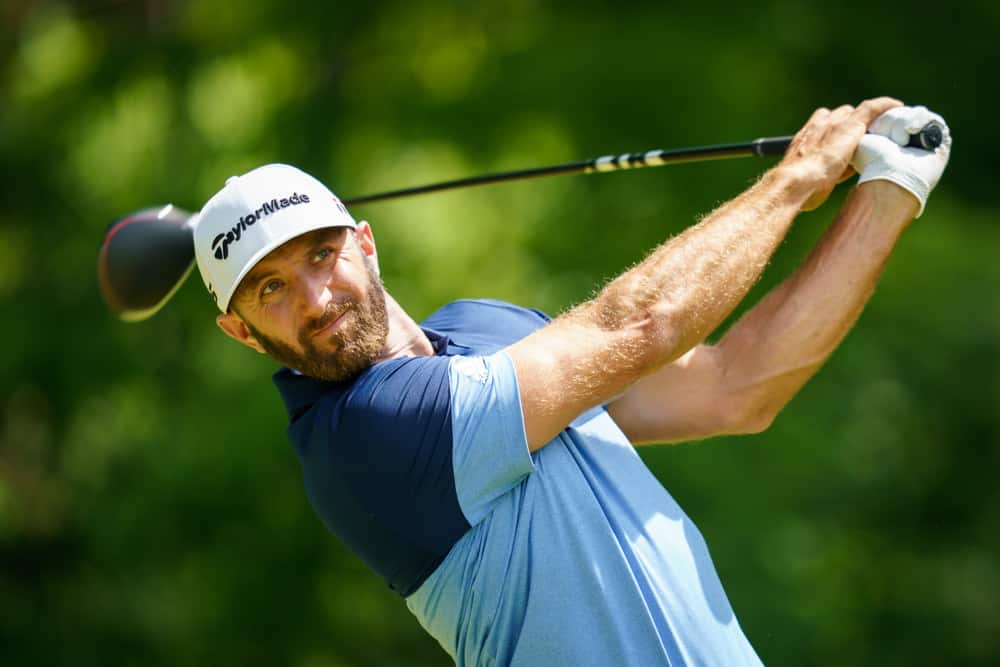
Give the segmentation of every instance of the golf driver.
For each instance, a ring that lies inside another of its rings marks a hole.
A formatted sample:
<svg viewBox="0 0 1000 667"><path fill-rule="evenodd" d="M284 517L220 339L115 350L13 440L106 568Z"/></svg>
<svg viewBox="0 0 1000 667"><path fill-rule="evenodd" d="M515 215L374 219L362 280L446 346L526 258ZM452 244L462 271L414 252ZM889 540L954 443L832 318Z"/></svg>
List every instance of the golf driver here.
<svg viewBox="0 0 1000 667"><path fill-rule="evenodd" d="M169 204L138 211L114 222L107 229L99 252L98 275L102 294L109 307L123 320L132 322L144 320L156 313L181 286L194 267L193 227L196 218L189 212ZM743 143L609 155L582 161L478 176L344 199L344 205L364 204L413 195L485 184L560 174L583 173L601 173L626 169L741 157L782 156L793 139L789 136L757 139ZM943 141L943 129L937 122L931 122L910 138L909 146L929 150L935 150Z"/></svg>

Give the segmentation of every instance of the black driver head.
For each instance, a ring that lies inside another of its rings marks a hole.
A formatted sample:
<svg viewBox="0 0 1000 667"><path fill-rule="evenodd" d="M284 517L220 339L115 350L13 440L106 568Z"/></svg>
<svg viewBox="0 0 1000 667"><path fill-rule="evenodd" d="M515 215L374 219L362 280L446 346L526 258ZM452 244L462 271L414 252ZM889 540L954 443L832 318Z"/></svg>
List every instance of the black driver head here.
<svg viewBox="0 0 1000 667"><path fill-rule="evenodd" d="M102 294L109 307L125 321L138 321L150 317L162 307L185 280L195 264L192 228L189 224L191 213L170 205L140 210L116 221L108 227L101 246L98 262L98 277Z"/></svg>

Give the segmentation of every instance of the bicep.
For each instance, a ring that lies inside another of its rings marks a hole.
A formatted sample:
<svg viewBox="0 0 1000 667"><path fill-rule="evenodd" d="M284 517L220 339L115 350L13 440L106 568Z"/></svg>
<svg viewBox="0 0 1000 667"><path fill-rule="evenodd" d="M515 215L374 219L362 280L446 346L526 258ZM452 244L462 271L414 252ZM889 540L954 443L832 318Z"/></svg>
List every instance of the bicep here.
<svg viewBox="0 0 1000 667"><path fill-rule="evenodd" d="M740 423L739 402L738 397L727 384L725 371L718 349L709 345L698 345L673 362L638 381L609 405L608 412L633 444L673 442L699 439L738 431L734 426Z"/></svg>

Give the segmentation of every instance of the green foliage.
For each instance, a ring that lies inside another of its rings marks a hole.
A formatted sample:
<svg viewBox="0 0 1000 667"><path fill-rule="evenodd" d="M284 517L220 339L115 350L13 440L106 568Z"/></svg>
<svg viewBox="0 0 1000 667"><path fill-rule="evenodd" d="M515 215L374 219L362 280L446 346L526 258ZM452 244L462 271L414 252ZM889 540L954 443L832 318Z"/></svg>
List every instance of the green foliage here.
<svg viewBox="0 0 1000 667"><path fill-rule="evenodd" d="M384 584L326 533L305 500L268 361L230 344L213 326L214 308L195 277L157 317L133 326L114 321L99 300L93 267L104 226L131 210L169 201L194 210L230 176L271 160L294 163L314 173L344 197L387 188L619 152L744 140L791 132L816 108L885 93L930 106L948 118L956 138L953 161L925 213L904 238L873 301L842 348L768 431L757 436L643 451L649 465L702 528L744 629L766 663L778 664L996 664L1000 657L1000 492L995 482L1000 456L1000 239L994 165L1000 139L992 126L1000 12L989 2L942 10L940 3L730 3L679 8L662 3L548 3L537 1L339 3L215 0L187 2L11 4L0 27L0 313L0 637L4 664L282 665L439 665L448 660ZM454 297L490 296L559 312L752 181L767 165L750 159L594 177L559 178L442 194L353 210L373 222L387 287L417 319ZM802 218L749 302L789 273L831 219L834 204Z"/></svg>

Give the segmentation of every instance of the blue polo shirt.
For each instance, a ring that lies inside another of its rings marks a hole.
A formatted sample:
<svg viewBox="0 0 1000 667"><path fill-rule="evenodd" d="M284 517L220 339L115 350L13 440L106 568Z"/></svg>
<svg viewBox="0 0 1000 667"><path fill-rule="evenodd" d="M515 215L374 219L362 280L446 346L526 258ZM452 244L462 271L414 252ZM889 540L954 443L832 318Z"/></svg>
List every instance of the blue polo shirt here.
<svg viewBox="0 0 1000 667"><path fill-rule="evenodd" d="M350 383L323 382L283 369L274 376L290 416L289 436L299 456L309 501L326 526L401 595L422 625L460 665L760 665L759 660L737 623L699 531L645 466L620 429L600 405L586 411L541 450L528 452L514 367L502 349L548 322L543 314L496 301L468 300L447 304L421 324L436 350L433 356L395 359L371 366Z"/></svg>

